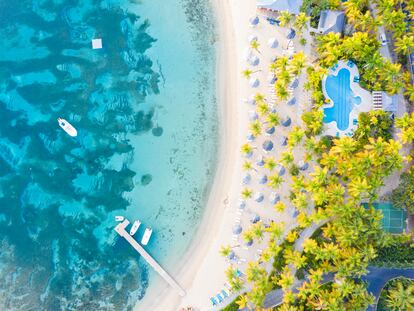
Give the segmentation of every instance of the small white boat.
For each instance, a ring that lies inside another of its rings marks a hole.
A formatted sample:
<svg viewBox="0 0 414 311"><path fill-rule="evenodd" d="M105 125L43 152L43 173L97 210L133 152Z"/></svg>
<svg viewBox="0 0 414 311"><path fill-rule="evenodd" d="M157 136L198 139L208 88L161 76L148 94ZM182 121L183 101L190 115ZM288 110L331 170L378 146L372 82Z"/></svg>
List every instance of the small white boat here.
<svg viewBox="0 0 414 311"><path fill-rule="evenodd" d="M149 241L152 234L152 228L146 228L145 232L144 233L143 237L141 241L142 245L147 245Z"/></svg>
<svg viewBox="0 0 414 311"><path fill-rule="evenodd" d="M136 233L138 229L141 224L140 220L136 220L133 224L130 230L130 235L132 236Z"/></svg>
<svg viewBox="0 0 414 311"><path fill-rule="evenodd" d="M58 118L58 122L60 127L69 135L72 137L76 137L77 135L77 130L66 120L62 118Z"/></svg>
<svg viewBox="0 0 414 311"><path fill-rule="evenodd" d="M125 217L123 216L115 216L115 220L118 222L120 222L124 221Z"/></svg>

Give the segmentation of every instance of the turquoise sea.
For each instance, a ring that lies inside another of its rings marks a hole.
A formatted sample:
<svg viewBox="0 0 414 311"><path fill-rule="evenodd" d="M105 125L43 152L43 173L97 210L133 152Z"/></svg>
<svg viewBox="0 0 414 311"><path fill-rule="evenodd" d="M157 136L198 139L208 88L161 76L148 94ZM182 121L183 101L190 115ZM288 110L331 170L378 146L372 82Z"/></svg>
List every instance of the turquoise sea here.
<svg viewBox="0 0 414 311"><path fill-rule="evenodd" d="M168 270L172 270L188 247L201 219L214 173L217 153L217 115L215 81L215 59L216 39L213 16L208 0L144 0L138 1L116 0L2 0L0 7L0 310L130 310L146 293L148 287L157 277L127 242L117 236L113 229L116 225L114 215L124 215L132 222L136 219L143 221L136 240L142 236L145 227L153 227L154 233L146 249ZM74 139L60 129L56 120L59 116L65 118L78 129L78 136ZM103 49L93 50L90 43L93 38L102 38Z"/></svg>

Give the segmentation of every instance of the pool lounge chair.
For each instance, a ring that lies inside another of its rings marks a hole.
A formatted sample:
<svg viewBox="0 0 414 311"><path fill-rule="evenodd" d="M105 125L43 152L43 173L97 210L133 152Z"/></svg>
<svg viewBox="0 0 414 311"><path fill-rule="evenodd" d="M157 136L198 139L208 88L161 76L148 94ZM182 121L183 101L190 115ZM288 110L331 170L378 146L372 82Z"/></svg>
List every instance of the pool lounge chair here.
<svg viewBox="0 0 414 311"><path fill-rule="evenodd" d="M353 79L353 80L355 83L359 83L359 76L355 76Z"/></svg>
<svg viewBox="0 0 414 311"><path fill-rule="evenodd" d="M221 292L224 298L228 298L229 296L229 295L225 289L222 289Z"/></svg>
<svg viewBox="0 0 414 311"><path fill-rule="evenodd" d="M332 70L336 70L338 68L338 64L336 63L332 68Z"/></svg>
<svg viewBox="0 0 414 311"><path fill-rule="evenodd" d="M358 123L358 119L353 119L353 125L357 125Z"/></svg>
<svg viewBox="0 0 414 311"><path fill-rule="evenodd" d="M213 306L216 306L218 304L217 300L213 297L210 297L210 300Z"/></svg>
<svg viewBox="0 0 414 311"><path fill-rule="evenodd" d="M223 302L224 299L223 298L219 292L216 296L218 300L219 303Z"/></svg>
<svg viewBox="0 0 414 311"><path fill-rule="evenodd" d="M347 65L349 65L347 66L351 68L355 65L354 64L352 61L348 61Z"/></svg>

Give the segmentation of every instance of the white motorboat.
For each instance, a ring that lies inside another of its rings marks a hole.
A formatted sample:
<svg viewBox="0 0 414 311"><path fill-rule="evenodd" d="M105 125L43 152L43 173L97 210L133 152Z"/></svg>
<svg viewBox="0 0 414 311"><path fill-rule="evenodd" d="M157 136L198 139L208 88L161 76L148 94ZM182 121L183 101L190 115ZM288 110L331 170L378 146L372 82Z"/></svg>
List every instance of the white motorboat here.
<svg viewBox="0 0 414 311"><path fill-rule="evenodd" d="M132 236L136 233L139 228L139 227L141 224L140 220L136 220L133 224L130 230L130 235Z"/></svg>
<svg viewBox="0 0 414 311"><path fill-rule="evenodd" d="M62 118L58 118L58 122L60 127L69 135L72 137L76 137L77 135L77 130L66 120Z"/></svg>
<svg viewBox="0 0 414 311"><path fill-rule="evenodd" d="M115 216L115 220L118 222L120 222L124 221L125 217L123 216Z"/></svg>
<svg viewBox="0 0 414 311"><path fill-rule="evenodd" d="M146 228L146 230L145 231L142 239L141 242L142 245L147 245L149 241L152 234L152 228Z"/></svg>

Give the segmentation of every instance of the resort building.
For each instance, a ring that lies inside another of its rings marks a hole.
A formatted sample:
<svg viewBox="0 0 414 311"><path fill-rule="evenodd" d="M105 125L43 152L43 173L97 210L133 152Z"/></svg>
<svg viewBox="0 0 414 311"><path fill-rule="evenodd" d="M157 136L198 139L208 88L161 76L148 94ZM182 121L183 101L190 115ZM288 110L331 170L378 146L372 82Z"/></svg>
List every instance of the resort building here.
<svg viewBox="0 0 414 311"><path fill-rule="evenodd" d="M321 34L326 34L331 32L338 33L342 33L344 27L345 21L345 15L343 11L324 10L322 11L321 12L319 22L317 32Z"/></svg>
<svg viewBox="0 0 414 311"><path fill-rule="evenodd" d="M292 14L297 15L299 14L301 5L302 5L302 0L257 0L257 6L259 9L263 9L277 12L286 11Z"/></svg>
<svg viewBox="0 0 414 311"><path fill-rule="evenodd" d="M374 110L383 110L388 112L395 113L397 112L397 107L398 99L397 95L388 95L386 92L382 91L373 91L372 94L372 105Z"/></svg>
<svg viewBox="0 0 414 311"><path fill-rule="evenodd" d="M322 81L322 91L328 103L324 107L325 135L337 137L344 136L351 136L357 128L358 122L358 115L362 112L369 112L372 108L372 97L370 92L362 88L359 84L359 72L357 66L351 61L340 61L330 69L328 74Z"/></svg>

